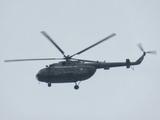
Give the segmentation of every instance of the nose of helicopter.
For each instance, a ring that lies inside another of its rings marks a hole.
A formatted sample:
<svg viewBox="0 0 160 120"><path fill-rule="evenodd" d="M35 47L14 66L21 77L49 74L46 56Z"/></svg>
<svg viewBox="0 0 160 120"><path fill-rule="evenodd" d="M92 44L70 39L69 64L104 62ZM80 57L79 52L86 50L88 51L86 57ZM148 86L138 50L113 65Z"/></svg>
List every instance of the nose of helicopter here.
<svg viewBox="0 0 160 120"><path fill-rule="evenodd" d="M36 75L37 80L38 80L39 76L38 72Z"/></svg>
<svg viewBox="0 0 160 120"><path fill-rule="evenodd" d="M36 78L39 82L40 80L40 74L38 72L36 75Z"/></svg>
<svg viewBox="0 0 160 120"><path fill-rule="evenodd" d="M46 69L44 68L45 69L41 69L36 75L37 80L40 81L44 81L46 79L47 75L46 73Z"/></svg>
<svg viewBox="0 0 160 120"><path fill-rule="evenodd" d="M41 75L42 71L41 69L36 75L37 80L40 80Z"/></svg>

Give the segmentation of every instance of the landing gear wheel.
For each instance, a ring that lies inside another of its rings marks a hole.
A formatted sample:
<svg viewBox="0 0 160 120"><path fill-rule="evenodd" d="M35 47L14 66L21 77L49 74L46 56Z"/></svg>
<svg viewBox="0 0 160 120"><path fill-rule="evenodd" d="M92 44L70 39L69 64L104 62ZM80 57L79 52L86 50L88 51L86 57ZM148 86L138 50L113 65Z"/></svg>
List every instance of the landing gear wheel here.
<svg viewBox="0 0 160 120"><path fill-rule="evenodd" d="M74 87L75 90L78 90L79 88L78 84L77 86L76 84Z"/></svg>
<svg viewBox="0 0 160 120"><path fill-rule="evenodd" d="M51 83L48 83L48 87L51 87Z"/></svg>

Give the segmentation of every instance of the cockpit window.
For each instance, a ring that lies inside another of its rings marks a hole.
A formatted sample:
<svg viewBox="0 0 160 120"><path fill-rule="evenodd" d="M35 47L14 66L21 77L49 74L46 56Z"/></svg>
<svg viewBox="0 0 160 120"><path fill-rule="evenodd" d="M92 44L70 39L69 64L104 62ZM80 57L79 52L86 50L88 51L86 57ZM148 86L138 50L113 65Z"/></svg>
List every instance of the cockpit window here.
<svg viewBox="0 0 160 120"><path fill-rule="evenodd" d="M46 74L47 73L47 69L43 69L39 71L39 74Z"/></svg>

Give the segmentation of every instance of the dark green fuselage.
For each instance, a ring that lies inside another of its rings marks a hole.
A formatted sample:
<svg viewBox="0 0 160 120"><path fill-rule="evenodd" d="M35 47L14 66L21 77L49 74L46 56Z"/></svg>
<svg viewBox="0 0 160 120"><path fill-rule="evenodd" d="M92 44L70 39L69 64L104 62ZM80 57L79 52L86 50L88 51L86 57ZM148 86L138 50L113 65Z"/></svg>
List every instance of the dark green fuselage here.
<svg viewBox="0 0 160 120"><path fill-rule="evenodd" d="M96 67L79 62L71 61L65 62L67 61L53 64L46 68L41 69L36 76L38 80L42 82L53 83L62 83L73 82L82 81L87 79L94 75L94 74L96 71Z"/></svg>

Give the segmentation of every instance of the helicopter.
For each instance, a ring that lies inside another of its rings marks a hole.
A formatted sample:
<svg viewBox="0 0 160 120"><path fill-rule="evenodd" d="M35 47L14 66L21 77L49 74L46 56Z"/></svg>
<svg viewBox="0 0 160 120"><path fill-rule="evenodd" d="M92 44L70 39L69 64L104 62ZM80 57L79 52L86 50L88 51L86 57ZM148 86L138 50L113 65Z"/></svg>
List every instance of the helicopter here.
<svg viewBox="0 0 160 120"><path fill-rule="evenodd" d="M156 54L156 51L151 51L145 52L140 42L138 45L138 46L143 53L135 62L132 62L128 59L127 58L125 62L102 62L90 60L86 60L73 58L73 57L82 53L103 42L116 35L115 33L112 34L105 38L86 48L70 56L68 54L66 57L65 53L56 43L45 31L40 32L58 49L63 56L63 58L48 58L28 59L22 59L6 60L3 62L10 62L29 61L48 60L62 60L62 61L48 65L46 65L46 67L40 70L39 71L36 75L37 80L40 82L44 82L48 84L48 87L51 87L52 83L75 83L74 88L75 90L79 89L79 86L80 82L88 79L94 75L97 69L101 69L108 70L113 67L121 67L123 66L127 68L130 68L131 66L138 65L143 61L144 57L147 53Z"/></svg>

